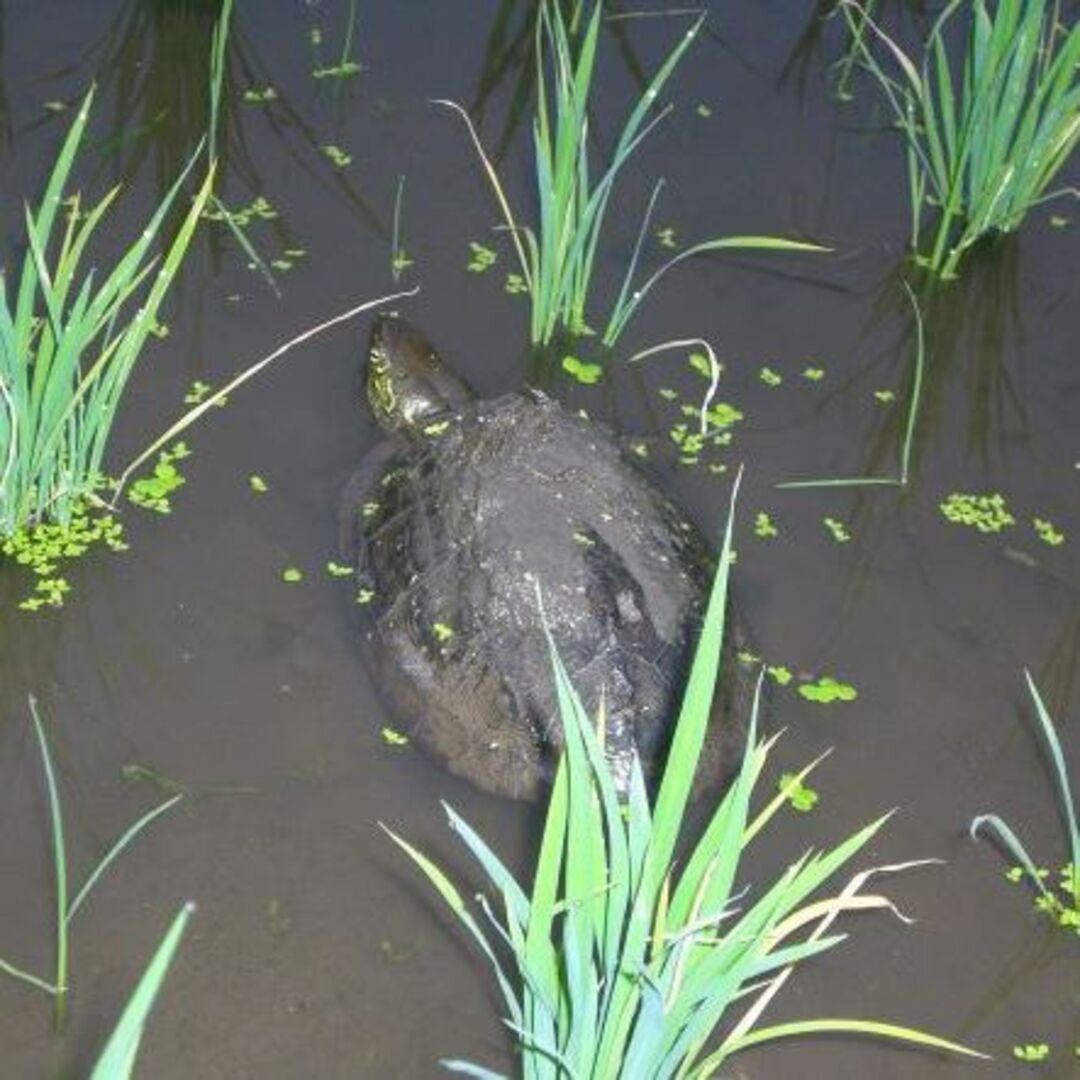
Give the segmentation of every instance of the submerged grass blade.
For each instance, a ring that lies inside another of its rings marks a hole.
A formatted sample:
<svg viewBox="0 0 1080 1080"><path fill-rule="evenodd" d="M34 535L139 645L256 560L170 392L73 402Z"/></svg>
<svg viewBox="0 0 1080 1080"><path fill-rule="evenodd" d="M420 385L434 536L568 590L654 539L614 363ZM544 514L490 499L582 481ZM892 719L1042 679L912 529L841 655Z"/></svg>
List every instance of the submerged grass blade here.
<svg viewBox="0 0 1080 1080"><path fill-rule="evenodd" d="M136 821L122 834L96 866L67 909L65 923L70 922L96 883L112 863L152 821L173 807L183 798L183 794L177 794L146 813Z"/></svg>

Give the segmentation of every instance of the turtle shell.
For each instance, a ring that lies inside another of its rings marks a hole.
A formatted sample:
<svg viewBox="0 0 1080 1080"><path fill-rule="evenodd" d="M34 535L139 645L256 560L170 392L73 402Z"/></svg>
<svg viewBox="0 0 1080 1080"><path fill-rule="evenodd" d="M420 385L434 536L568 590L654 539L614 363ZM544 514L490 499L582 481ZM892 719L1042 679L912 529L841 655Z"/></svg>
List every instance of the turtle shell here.
<svg viewBox="0 0 1080 1080"><path fill-rule="evenodd" d="M712 579L713 560L702 536L665 495L625 458L613 436L540 394L505 396L432 421L420 442L397 435L376 448L365 461L347 499L351 514L368 659L380 693L420 745L454 772L496 795L534 798L555 770L561 738L549 649L543 630L545 620L568 672L590 716L604 700L604 744L620 789L628 784L633 751L649 773L662 760ZM708 739L704 774L722 769L723 739Z"/></svg>

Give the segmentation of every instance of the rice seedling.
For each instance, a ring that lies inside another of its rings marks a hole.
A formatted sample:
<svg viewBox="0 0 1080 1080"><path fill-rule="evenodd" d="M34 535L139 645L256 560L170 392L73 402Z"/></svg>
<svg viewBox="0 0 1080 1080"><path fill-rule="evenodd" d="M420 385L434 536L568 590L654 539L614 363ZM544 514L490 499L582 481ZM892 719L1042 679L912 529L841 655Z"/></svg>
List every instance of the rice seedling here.
<svg viewBox="0 0 1080 1080"><path fill-rule="evenodd" d="M128 1080L132 1073L144 1030L158 993L164 981L188 923L195 910L195 905L187 901L174 918L137 985L91 1074L90 1080Z"/></svg>
<svg viewBox="0 0 1080 1080"><path fill-rule="evenodd" d="M996 813L979 814L971 821L970 832L974 839L981 830L991 832L1020 866L1009 872L1012 880L1027 879L1037 890L1036 908L1046 914L1063 927L1080 934L1080 830L1063 754L1054 725L1030 673L1025 669L1025 679L1034 703L1053 766L1058 786L1061 809L1068 835L1070 861L1062 867L1056 890L1045 883L1046 871L1038 868L1021 841L1006 822Z"/></svg>
<svg viewBox="0 0 1080 1080"><path fill-rule="evenodd" d="M404 246L401 218L405 184L405 175L399 175L393 209L391 240L391 275L395 284L399 283L402 273L413 265L413 260L409 257Z"/></svg>
<svg viewBox="0 0 1080 1080"><path fill-rule="evenodd" d="M211 38L209 91L210 113L208 139L209 152L211 161L216 161L218 156L218 146L217 139L223 87L227 63L227 48L232 14L233 0L223 0L220 13L214 27Z"/></svg>
<svg viewBox="0 0 1080 1080"><path fill-rule="evenodd" d="M53 241L54 229L76 154L86 127L94 95L92 90L83 102L62 147L38 211L26 213L28 247L17 282L4 278L0 292L0 538L49 520L66 525L78 503L92 501L103 482L102 464L120 399L156 321L158 310L182 261L211 189L212 166L157 267L151 250L196 158L192 158L136 239L109 273L81 272L86 248L120 191L117 186L86 211L78 193L68 203L70 211L57 247Z"/></svg>
<svg viewBox="0 0 1080 1080"><path fill-rule="evenodd" d="M519 225L498 175L465 108L452 101L440 101L462 115L493 190L512 243L532 305L530 333L533 344L549 344L560 327L574 334L589 332L587 304L610 198L620 172L642 141L671 110L670 105L653 114L657 98L703 25L705 15L700 16L670 51L627 116L610 157L610 164L595 179L591 173L588 153L590 92L596 61L602 5L596 1L587 20L582 20L584 5L576 5L569 23L559 3L542 0L535 30L537 109L532 127L539 222L535 228ZM734 236L695 243L670 259L641 284L635 284L635 273L652 211L661 187L656 185L632 257L602 334L604 346L612 346L641 301L667 271L688 258L711 252L735 249L823 250L817 245L765 236Z"/></svg>
<svg viewBox="0 0 1080 1080"><path fill-rule="evenodd" d="M1032 207L1063 192L1048 191L1080 137L1080 23L1068 28L1058 20L1059 5L1040 0L1000 0L990 8L984 0L951 0L933 23L919 64L879 28L855 0L843 0L850 25L871 28L895 63L895 76L873 55L864 32L856 39L862 60L881 87L904 138L907 155L912 247L920 263L945 279L955 276L965 254L983 237L1015 231ZM959 70L950 59L950 27L961 10L967 22ZM926 208L932 207L938 218L924 238L923 223Z"/></svg>
<svg viewBox="0 0 1080 1080"><path fill-rule="evenodd" d="M802 1034L843 1032L886 1037L962 1054L976 1053L947 1040L897 1025L842 1017L759 1026L760 1015L797 964L838 944L844 936L827 933L834 919L848 910L894 908L885 897L860 894L870 872L859 874L835 897L806 901L875 835L884 818L860 830L828 852L806 852L752 903L748 889L735 886L741 853L809 774L813 764L790 776L770 803L751 818L750 799L775 740L756 741L757 700L741 769L690 854L675 858L718 673L731 553L731 514L703 629L663 776L651 806L640 765L634 767L627 800L620 803L603 753L603 710L594 729L549 638L566 748L552 788L530 896L477 832L447 805L449 821L498 893L497 905L478 895L479 918L441 867L391 831L390 836L415 861L482 951L494 970L527 1078L712 1076L735 1053L756 1044ZM443 1061L448 1070L491 1079L496 1073L467 1061ZM749 997L751 1002L736 1019L732 1010Z"/></svg>
<svg viewBox="0 0 1080 1080"><path fill-rule="evenodd" d="M177 804L184 796L177 794L145 813L118 838L90 873L73 898L69 900L68 863L62 810L50 751L35 699L30 696L29 707L46 781L55 881L55 960L52 981L33 974L0 957L0 971L50 995L54 1002L54 1023L58 1030L65 1023L67 996L69 989L68 965L70 924L95 885L113 862L151 822Z"/></svg>

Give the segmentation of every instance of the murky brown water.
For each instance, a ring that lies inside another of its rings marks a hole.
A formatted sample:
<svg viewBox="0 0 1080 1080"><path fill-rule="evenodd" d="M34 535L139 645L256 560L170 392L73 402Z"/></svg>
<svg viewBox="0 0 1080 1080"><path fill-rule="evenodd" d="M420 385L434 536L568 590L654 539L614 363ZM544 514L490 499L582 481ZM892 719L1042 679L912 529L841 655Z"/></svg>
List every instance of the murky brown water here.
<svg viewBox="0 0 1080 1080"><path fill-rule="evenodd" d="M907 233L902 156L866 86L849 107L835 104L826 78L836 35L814 38L813 3L712 4L711 33L690 53L673 86L678 110L646 145L620 194L602 289L618 281L652 177L670 181L655 222L686 242L722 233L773 232L825 239L837 256L696 261L658 287L620 344L626 354L672 336L708 336L727 365L720 395L746 414L725 460L747 464L735 585L764 654L799 671L836 674L859 687L857 702L822 708L778 690L770 722L787 727L776 770L836 747L818 773L819 810L783 820L751 852L745 879L759 882L807 845L834 841L891 806L900 809L859 865L934 856L948 861L886 882L915 926L875 914L849 921L850 940L797 975L776 1001L774 1019L853 1014L923 1026L993 1052L996 1063L974 1064L853 1040L804 1041L745 1054L727 1074L772 1078L1013 1076L1012 1044L1047 1040L1055 1050L1042 1075L1074 1076L1080 1031L1076 943L1033 916L1028 896L1002 881L1003 860L965 835L973 813L1000 809L1046 863L1061 863L1064 836L1020 672L1029 665L1055 716L1076 777L1080 611L1076 333L1080 214L1071 204L1036 211L1023 233L927 311L931 353L909 490L780 492L775 483L802 476L894 473L903 412L875 401L873 391L907 386L910 320L897 270ZM26 580L3 567L0 672L0 955L45 972L51 962L51 882L40 768L24 701L31 690L42 700L58 766L76 878L160 792L121 774L134 761L190 787L195 794L140 839L100 885L73 929L73 1018L63 1039L50 1037L48 1001L22 985L0 979L0 1073L5 1077L84 1076L177 903L190 896L200 905L144 1042L138 1075L157 1078L431 1076L441 1055L467 1057L510 1070L513 1058L487 971L376 824L386 820L452 868L465 865L443 823L438 799L449 799L508 858L525 867L536 838L536 812L486 798L379 736L386 721L359 660L348 588L322 571L336 553L338 491L378 433L357 396L364 323L308 345L191 431L186 484L169 519L130 513L131 554L90 558L70 574L76 593L62 613L31 617L13 610ZM172 334L149 351L116 434L119 462L174 416L193 378L219 383L296 332L358 300L389 292L390 216L398 175L405 174L404 241L423 291L407 309L476 387L489 394L518 386L526 374L525 304L502 289L510 253L491 230L496 214L459 121L428 102L446 96L478 108L501 18L512 36L528 4L472 0L360 3L360 77L340 85L309 74L339 49L348 3L238 0L223 131L230 206L264 195L281 213L251 232L264 255L304 248L276 299L221 230L198 238L168 315ZM20 236L21 199L38 193L68 117L42 108L100 82L94 149L81 160L87 187L123 180L128 224L176 171L205 120L205 54L215 5L175 0L14 0L4 9L2 202L9 240ZM695 391L699 380L676 354L592 389L558 387L578 403L662 444L678 410L658 390ZM676 31L668 20L637 20L607 40L597 129L608 135L641 64L651 69ZM936 506L951 491L1003 490L1021 523L1002 537L947 527ZM678 466L661 450L657 472L708 528L717 526L729 478ZM509 66L484 107L484 139L497 145L520 67ZM528 197L524 127L502 166L514 194ZM501 246L500 264L486 276L465 272L470 240ZM1041 544L1027 522L1043 515L1070 534L1059 549ZM762 542L750 528L758 510L770 512L781 536ZM822 518L846 522L850 543L830 540ZM342 147L353 161L338 172L319 148ZM242 91L272 86L277 100L246 104ZM309 42L315 24L326 37L320 61ZM784 377L777 387L758 378L764 364ZM299 585L280 580L289 565L305 570ZM266 495L251 493L250 474L266 477ZM1051 211L1074 219L1052 229Z"/></svg>

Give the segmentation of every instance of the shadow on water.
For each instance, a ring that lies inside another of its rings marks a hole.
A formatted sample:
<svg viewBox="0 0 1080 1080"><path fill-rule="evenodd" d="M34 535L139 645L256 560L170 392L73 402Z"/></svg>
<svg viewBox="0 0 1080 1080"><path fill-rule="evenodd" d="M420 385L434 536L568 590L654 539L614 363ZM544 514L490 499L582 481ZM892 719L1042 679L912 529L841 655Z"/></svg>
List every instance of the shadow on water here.
<svg viewBox="0 0 1080 1080"><path fill-rule="evenodd" d="M128 0L75 63L57 70L57 78L89 71L100 87L99 100L112 104L112 134L97 145L115 181L126 183L149 168L157 198L161 199L204 139L211 110L211 40L221 13L221 0ZM258 16L252 5L236 4L226 39L217 132L218 191L231 209L239 209L261 195L273 197L274 182L267 183L265 160L267 142L295 163L316 186L338 195L359 222L380 237L389 235L384 221L350 177L341 170L327 170L319 131L291 98L287 80L278 77L261 58L245 24ZM211 251L213 274L219 272L223 246L233 242L223 227L202 230ZM279 247L296 246L296 239L280 212L272 221ZM271 98L252 102L246 95L271 90Z"/></svg>

